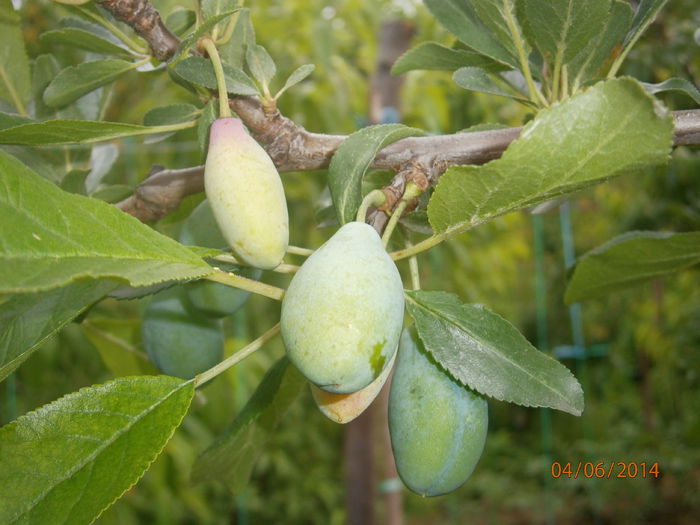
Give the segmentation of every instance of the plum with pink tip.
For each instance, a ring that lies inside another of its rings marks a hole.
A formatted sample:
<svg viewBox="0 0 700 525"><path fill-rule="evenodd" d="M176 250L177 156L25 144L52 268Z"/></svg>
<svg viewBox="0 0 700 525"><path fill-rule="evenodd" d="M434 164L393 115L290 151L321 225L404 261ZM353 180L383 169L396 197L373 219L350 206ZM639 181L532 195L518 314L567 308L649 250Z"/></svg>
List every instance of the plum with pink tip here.
<svg viewBox="0 0 700 525"><path fill-rule="evenodd" d="M206 194L217 222L225 239L236 257L244 263L262 269L273 269L281 263L288 246L289 232L289 219L283 186L278 172L271 159L264 149L247 133L240 119L230 117L217 119L211 126L209 148L206 160L204 178Z"/></svg>

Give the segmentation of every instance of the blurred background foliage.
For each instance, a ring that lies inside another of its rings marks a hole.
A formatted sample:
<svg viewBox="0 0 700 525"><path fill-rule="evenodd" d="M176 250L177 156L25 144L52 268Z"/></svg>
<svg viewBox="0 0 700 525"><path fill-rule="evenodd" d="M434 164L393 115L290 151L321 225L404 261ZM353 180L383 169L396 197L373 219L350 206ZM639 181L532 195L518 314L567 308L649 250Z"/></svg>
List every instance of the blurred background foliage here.
<svg viewBox="0 0 700 525"><path fill-rule="evenodd" d="M552 412L550 433L540 411L490 400L490 432L482 459L469 483L451 495L429 500L404 492L407 524L588 523L700 523L700 273L691 269L675 276L582 305L585 343L606 345L606 354L583 360L565 359L584 385L586 409L582 418ZM183 425L143 479L97 521L101 524L224 524L228 523L343 524L342 429L321 416L307 393L297 402L258 462L249 488L237 498L216 484L193 485L188 478L193 460L234 417L267 369L284 351L278 339L200 391ZM258 40L272 53L282 80L304 62L317 65L312 77L281 97L281 112L314 132L349 133L368 123L370 80L374 70L378 32L384 19L399 17L415 25L414 43L430 40L451 44L451 36L430 17L421 2L409 0L248 0ZM498 218L420 257L423 288L450 290L467 302L482 303L510 320L537 345L533 219L527 212ZM81 324L71 323L16 373L16 403L2 390L2 422L85 386L110 379L136 366L123 356L141 352L140 319L146 300L119 301L109 299L92 308ZM688 231L700 229L700 158L697 151L679 147L666 168L626 176L582 192L571 201L575 250L580 255L618 234L630 230ZM402 93L402 122L435 133L451 133L479 123L521 124L528 116L526 110L503 99L462 91L446 72L407 73ZM623 72L650 83L681 75L700 85L700 5L694 0L672 1L632 54ZM195 132L189 129L156 144L133 138L92 150L92 162L104 162L107 168L92 180L92 195L114 203L128 193L157 163L174 169L201 163ZM113 86L83 98L82 107L109 120L139 123L149 108L177 102L201 103L194 95L172 83L165 73L133 73ZM574 344L569 312L562 300L566 277L558 207L543 214L547 323L547 348ZM318 247L334 230L316 227L315 214L324 199L324 172L284 174L291 218L291 243ZM38 36L75 12L46 1L30 1L20 7L28 52L34 58L50 52L63 67L91 58L90 53L47 47ZM552 461L660 462L660 479L551 479ZM30 156L20 148L7 148L48 177L72 191L86 192L84 185L71 183L76 171L89 169L90 151L85 148L64 148ZM233 352L275 322L280 304L254 296L245 308L226 321L227 353ZM155 227L174 237L201 196L195 196ZM692 108L692 100L671 94L663 99L672 109ZM165 19L181 4L175 1L155 0ZM290 277L266 272L264 280L284 287Z"/></svg>

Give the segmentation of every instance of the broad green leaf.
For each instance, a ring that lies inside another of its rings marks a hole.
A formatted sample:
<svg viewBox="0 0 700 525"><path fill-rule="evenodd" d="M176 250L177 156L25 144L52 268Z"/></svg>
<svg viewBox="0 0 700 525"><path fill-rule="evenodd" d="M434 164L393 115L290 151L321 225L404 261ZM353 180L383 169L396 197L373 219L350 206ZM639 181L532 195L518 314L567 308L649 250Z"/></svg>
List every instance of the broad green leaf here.
<svg viewBox="0 0 700 525"><path fill-rule="evenodd" d="M649 93L654 94L671 91L676 91L684 94L690 97L700 106L700 91L693 83L686 79L677 77L674 77L660 83L655 84L643 83L643 85Z"/></svg>
<svg viewBox="0 0 700 525"><path fill-rule="evenodd" d="M660 11L666 4L669 0L641 0L632 23L632 27L624 42L623 47L627 48L633 46L641 35L645 32L648 27L654 20Z"/></svg>
<svg viewBox="0 0 700 525"><path fill-rule="evenodd" d="M106 281L82 280L54 290L38 293L18 294L7 297L5 301L0 303L0 376L0 382L19 366L50 336L59 330L93 303L118 286L116 281Z"/></svg>
<svg viewBox="0 0 700 525"><path fill-rule="evenodd" d="M463 43L473 50L498 62L518 68L518 61L498 40L494 34L480 19L474 9L472 0L424 0L425 5L437 20Z"/></svg>
<svg viewBox="0 0 700 525"><path fill-rule="evenodd" d="M210 129L212 124L218 117L218 102L213 99L204 107L198 123L198 141L203 160L205 160L208 149L209 137Z"/></svg>
<svg viewBox="0 0 700 525"><path fill-rule="evenodd" d="M162 126L152 127L114 122L73 120L50 120L41 122L22 125L11 128L0 130L0 144L35 145L86 144L117 139L125 137L163 133L173 130L171 126ZM178 129L184 129L185 124L178 125Z"/></svg>
<svg viewBox="0 0 700 525"><path fill-rule="evenodd" d="M439 70L454 71L462 67L467 67L471 66L483 68L489 71L497 71L506 69L503 65L496 62L491 59L473 51L462 49L453 49L434 42L424 42L400 56L394 64L391 71L394 76L413 70Z"/></svg>
<svg viewBox="0 0 700 525"><path fill-rule="evenodd" d="M176 62L186 55L192 46L194 46L200 38L209 32L216 25L236 12L239 9L233 9L211 17L206 20L192 32L182 39L179 47L171 62Z"/></svg>
<svg viewBox="0 0 700 525"><path fill-rule="evenodd" d="M633 9L626 0L614 0L604 29L599 32L599 36L591 40L589 44L569 63L569 78L575 78L579 85L583 84L588 78L594 77L606 60L611 57L617 46L621 44L630 28L634 14Z"/></svg>
<svg viewBox="0 0 700 525"><path fill-rule="evenodd" d="M602 296L627 287L676 272L692 265L700 263L700 232L676 233L644 232L629 232L615 238L580 257L576 264L565 293L565 299L568 304L587 299Z"/></svg>
<svg viewBox="0 0 700 525"><path fill-rule="evenodd" d="M207 448L195 462L192 472L192 479L196 482L215 480L223 482L233 493L238 493L245 488L258 457L289 407L295 400L306 384L306 381L284 356L266 373L255 392L242 410L220 438Z"/></svg>
<svg viewBox="0 0 700 525"><path fill-rule="evenodd" d="M567 64L583 49L593 40L599 36L601 29L606 23L612 0L522 0L522 5L519 14L523 19L524 32L533 47L539 49L546 61L551 65L558 61L562 64Z"/></svg>
<svg viewBox="0 0 700 525"><path fill-rule="evenodd" d="M18 13L13 9L12 2L5 0L0 7L0 98L4 99L14 106L20 113L24 113L31 93L30 74L30 67L26 52Z"/></svg>
<svg viewBox="0 0 700 525"><path fill-rule="evenodd" d="M70 394L22 417L0 429L0 483L4 494L0 501L0 522L7 524L78 525L90 523L127 490L135 484L159 454L185 415L194 394L193 383L166 376L138 376L118 379Z"/></svg>
<svg viewBox="0 0 700 525"><path fill-rule="evenodd" d="M459 233L499 215L563 195L623 173L666 162L671 148L673 125L670 115L633 79L623 78L601 82L561 103L539 112L535 119L525 126L519 138L512 143L500 158L482 166L458 166L450 168L441 177L428 205L430 222L434 230L446 236Z"/></svg>
<svg viewBox="0 0 700 525"><path fill-rule="evenodd" d="M516 0L469 0L477 15L484 25L489 28L496 37L501 45L508 50L511 55L517 56L517 52L513 42L513 38L506 19L506 15L510 9L516 17L514 11Z"/></svg>
<svg viewBox="0 0 700 525"><path fill-rule="evenodd" d="M76 66L71 66L61 71L50 83L44 93L44 102L51 107L64 107L89 92L112 82L129 71L138 67L139 63L115 59L105 59L82 63Z"/></svg>
<svg viewBox="0 0 700 525"><path fill-rule="evenodd" d="M530 101L524 98L513 91L510 91L504 88L485 70L477 67L463 67L454 72L453 77L454 82L463 89L480 92L507 97L527 105L533 105Z"/></svg>
<svg viewBox="0 0 700 525"><path fill-rule="evenodd" d="M199 116L200 111L194 106L190 104L172 104L172 105L156 107L150 110L144 115L143 122L145 126L157 126L173 124L196 120Z"/></svg>
<svg viewBox="0 0 700 525"><path fill-rule="evenodd" d="M66 45L89 51L95 53L127 57L131 57L132 53L128 48L121 46L88 31L76 28L67 27L62 29L49 31L42 33L39 38L41 43L49 46L58 45Z"/></svg>
<svg viewBox="0 0 700 525"><path fill-rule="evenodd" d="M219 50L222 61L240 69L244 67L246 47L255 45L255 31L250 18L250 11L246 8L241 8L238 13L236 23L231 37L228 42L222 45Z"/></svg>
<svg viewBox="0 0 700 525"><path fill-rule="evenodd" d="M115 377L121 377L137 375L157 375L161 372L150 362L146 353L137 349L130 343L92 322L83 322L81 326L86 337L97 349L104 363Z"/></svg>
<svg viewBox="0 0 700 525"><path fill-rule="evenodd" d="M363 178L367 170L378 151L390 144L404 138L412 136L423 135L423 131L398 124L389 124L366 127L352 134L342 142L333 157L329 166L328 179L329 187L340 225L354 221L362 199L361 187Z"/></svg>
<svg viewBox="0 0 700 525"><path fill-rule="evenodd" d="M250 72L257 82L262 86L269 86L270 82L276 73L276 67L271 57L265 48L261 45L255 44L246 48L246 63Z"/></svg>
<svg viewBox="0 0 700 525"><path fill-rule="evenodd" d="M211 272L210 266L186 247L158 233L131 216L106 203L90 198L65 192L31 171L18 161L4 152L0 152L0 215L4 224L0 234L0 293L21 293L53 289L84 278L112 278L124 281L133 286L143 286L174 279L185 280L203 276Z"/></svg>
<svg viewBox="0 0 700 525"><path fill-rule="evenodd" d="M202 12L205 20L220 14L227 11L227 8L234 6L238 3L236 0L201 0L201 6Z"/></svg>
<svg viewBox="0 0 700 525"><path fill-rule="evenodd" d="M548 407L578 415L582 413L584 404L583 392L579 383L565 366L532 346L519 331L504 319L480 305L462 304L457 296L443 292L406 291L408 311L415 321L418 333L425 347L441 367L465 385L484 395L526 406Z"/></svg>
<svg viewBox="0 0 700 525"><path fill-rule="evenodd" d="M175 64L175 73L189 82L211 89L217 89L216 78L211 61L201 57L189 57ZM240 95L258 95L258 90L253 81L241 70L224 63L223 68L228 93Z"/></svg>
<svg viewBox="0 0 700 525"><path fill-rule="evenodd" d="M34 61L32 71L32 99L34 103L34 117L41 120L51 117L56 113L56 109L48 107L43 100L43 94L49 84L53 80L60 70L60 66L54 56L49 54L45 54L37 57Z"/></svg>
<svg viewBox="0 0 700 525"><path fill-rule="evenodd" d="M276 97L277 98L288 89L292 87L302 81L307 77L314 71L315 67L313 64L305 64L296 69L287 79L283 87L277 92Z"/></svg>

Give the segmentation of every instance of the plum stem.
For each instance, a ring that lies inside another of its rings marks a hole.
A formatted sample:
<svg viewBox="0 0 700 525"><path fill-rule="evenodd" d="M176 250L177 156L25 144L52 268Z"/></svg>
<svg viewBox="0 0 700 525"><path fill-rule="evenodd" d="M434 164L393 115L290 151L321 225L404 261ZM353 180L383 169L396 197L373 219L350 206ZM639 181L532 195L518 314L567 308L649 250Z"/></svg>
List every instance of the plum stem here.
<svg viewBox="0 0 700 525"><path fill-rule="evenodd" d="M233 273L226 272L218 268L214 268L214 272L203 277L205 279L223 284L240 289L244 290L277 300L281 300L286 290L271 285L237 275Z"/></svg>
<svg viewBox="0 0 700 525"><path fill-rule="evenodd" d="M207 37L202 40L202 45L211 59L216 78L219 98L219 108L220 118L224 118L231 117L231 112L229 104L226 83L223 68L216 45L212 39Z"/></svg>
<svg viewBox="0 0 700 525"><path fill-rule="evenodd" d="M267 342L279 333L280 329L280 324L279 322L256 339L234 354L225 359L213 367L198 375L194 379L195 388L207 382L238 363L262 347Z"/></svg>
<svg viewBox="0 0 700 525"><path fill-rule="evenodd" d="M367 212L371 206L377 207L380 206L386 202L386 195L380 190L376 189L368 193L364 198L358 210L356 217L356 222L365 222L367 213Z"/></svg>

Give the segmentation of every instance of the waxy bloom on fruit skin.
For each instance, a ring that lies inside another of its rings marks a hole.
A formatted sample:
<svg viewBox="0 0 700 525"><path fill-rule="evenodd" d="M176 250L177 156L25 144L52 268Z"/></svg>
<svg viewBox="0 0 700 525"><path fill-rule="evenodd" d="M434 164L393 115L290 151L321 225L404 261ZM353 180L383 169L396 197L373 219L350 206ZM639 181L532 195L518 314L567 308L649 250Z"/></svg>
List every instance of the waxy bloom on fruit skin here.
<svg viewBox="0 0 700 525"><path fill-rule="evenodd" d="M206 193L215 217L223 235L236 257L245 263L263 269L271 269L280 264L288 246L289 232L288 212L282 182L273 162L265 151L245 130L240 119L229 117L218 119L212 124L204 177Z"/></svg>

